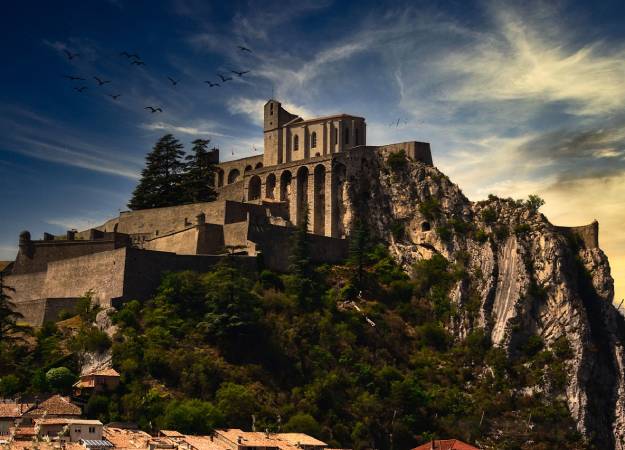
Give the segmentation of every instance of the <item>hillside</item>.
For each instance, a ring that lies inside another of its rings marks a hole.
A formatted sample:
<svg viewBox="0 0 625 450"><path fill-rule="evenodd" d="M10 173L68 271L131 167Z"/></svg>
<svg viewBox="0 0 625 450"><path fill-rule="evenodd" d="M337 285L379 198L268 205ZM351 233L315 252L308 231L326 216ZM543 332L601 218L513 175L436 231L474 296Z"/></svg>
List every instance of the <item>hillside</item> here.
<svg viewBox="0 0 625 450"><path fill-rule="evenodd" d="M305 233L298 233L292 273L286 276L263 270L260 274L244 273L228 262L205 274L186 272L168 274L150 302L128 302L121 310L98 313L82 303L82 325L43 327L30 342L1 353L0 394L64 389L45 382L45 370L63 365L78 373L81 365L109 359L122 376L122 384L113 396L93 395L87 402L87 415L107 421L137 421L143 429L171 428L184 432L208 433L215 426L300 431L321 438L333 447L405 449L434 437L456 437L491 449L615 448L615 436L624 428L623 377L625 323L612 304L612 284L607 257L583 234L555 227L539 212L539 198L520 201L491 197L486 201L472 204L442 172L396 153L373 160L363 177L348 180L342 195L348 205L343 226L352 230L350 260L343 265L312 267L308 261ZM112 338L91 324L96 320Z"/></svg>

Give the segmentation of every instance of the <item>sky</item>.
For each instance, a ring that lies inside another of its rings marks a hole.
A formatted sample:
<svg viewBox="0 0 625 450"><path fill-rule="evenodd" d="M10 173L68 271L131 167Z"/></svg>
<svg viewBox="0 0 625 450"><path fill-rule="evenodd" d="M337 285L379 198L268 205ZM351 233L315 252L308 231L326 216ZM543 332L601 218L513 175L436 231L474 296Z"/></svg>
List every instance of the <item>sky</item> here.
<svg viewBox="0 0 625 450"><path fill-rule="evenodd" d="M33 236L95 226L125 209L148 152L159 137L170 131L187 146L196 138L211 139L226 160L254 155L262 149L262 103L273 96L292 112L308 117L343 112L366 117L369 145L414 140L431 142L435 165L448 175L471 200L481 200L490 194L521 199L535 193L546 199L542 210L553 224L573 226L600 221L600 244L610 258L618 299L625 297L625 186L625 1L551 1L547 2L461 1L442 2L345 0L249 1L150 0L24 1L4 3L0 19L3 62L0 72L0 191L3 197L0 218L0 259L14 259L20 230L30 230ZM234 78L216 88L203 81L218 82L220 73ZM136 53L146 65L133 65L123 52ZM146 106L162 107L163 112L150 113ZM111 81L100 87L94 78ZM251 71L240 77L230 71ZM64 76L85 78L72 81Z"/></svg>

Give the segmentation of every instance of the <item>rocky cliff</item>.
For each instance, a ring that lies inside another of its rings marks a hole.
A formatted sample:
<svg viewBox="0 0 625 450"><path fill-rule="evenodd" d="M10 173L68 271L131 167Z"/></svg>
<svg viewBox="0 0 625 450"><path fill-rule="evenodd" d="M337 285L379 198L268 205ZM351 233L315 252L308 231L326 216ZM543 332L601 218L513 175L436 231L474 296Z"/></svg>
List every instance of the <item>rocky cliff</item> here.
<svg viewBox="0 0 625 450"><path fill-rule="evenodd" d="M350 221L360 216L374 232L388 243L392 252L407 269L416 261L439 253L451 261L463 264L467 274L452 290L452 300L458 312L448 326L455 336L462 337L479 326L489 334L493 343L513 355L529 336L540 336L548 348L559 338L566 337L575 355L568 362L566 401L581 433L599 448L622 448L616 444L625 438L625 395L624 369L625 322L613 304L613 282L607 257L583 232L556 227L530 203L492 197L485 201L475 203L468 200L459 188L437 169L417 162L380 155L364 167L370 172L358 178L348 180L345 189L350 200ZM544 384L538 390L550 390L549 384Z"/></svg>

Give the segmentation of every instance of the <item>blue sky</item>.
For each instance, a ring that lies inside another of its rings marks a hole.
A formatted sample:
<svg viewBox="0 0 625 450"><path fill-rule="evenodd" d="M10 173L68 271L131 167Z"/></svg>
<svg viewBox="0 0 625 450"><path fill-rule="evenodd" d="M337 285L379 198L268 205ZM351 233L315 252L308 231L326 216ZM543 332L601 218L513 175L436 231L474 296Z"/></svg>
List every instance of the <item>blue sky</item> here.
<svg viewBox="0 0 625 450"><path fill-rule="evenodd" d="M625 2L399 2L357 1L237 2L113 0L109 1L11 2L3 6L1 48L4 62L0 75L0 188L3 193L3 211L0 217L0 259L13 259L19 230L28 229L35 235L95 225L123 210L142 167L144 155L159 136L170 131L186 144L198 137L211 138L226 159L254 154L253 148L262 148L261 106L272 93L289 109L306 117L343 111L367 117L369 143L380 144L414 139L432 142L435 164L452 178L472 200L492 193L519 198L535 192L547 200L544 211L554 224L582 225L596 218L601 222L600 243L611 258L619 298L625 296L625 237L621 231L625 210ZM210 88L203 80L218 81L217 73L229 73L231 69L252 71L218 88ZM137 67L119 52L139 53L146 66ZM144 106L162 106L163 113L149 114ZM94 75L112 81L98 88ZM64 75L81 76L87 81L71 82ZM238 44L251 48L254 53L240 52ZM68 61L65 50L81 55ZM81 94L72 87L88 86ZM180 81L172 87L168 76ZM115 101L106 94L122 94ZM398 127L388 125L401 119Z"/></svg>

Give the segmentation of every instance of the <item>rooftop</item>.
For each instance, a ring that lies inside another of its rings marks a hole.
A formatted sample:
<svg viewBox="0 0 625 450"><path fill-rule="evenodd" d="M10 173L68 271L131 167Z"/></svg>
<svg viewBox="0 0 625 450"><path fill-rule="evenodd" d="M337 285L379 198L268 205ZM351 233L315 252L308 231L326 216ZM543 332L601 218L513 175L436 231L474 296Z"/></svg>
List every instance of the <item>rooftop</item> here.
<svg viewBox="0 0 625 450"><path fill-rule="evenodd" d="M411 450L479 450L478 448L455 439L451 439L449 440L434 440L413 449Z"/></svg>
<svg viewBox="0 0 625 450"><path fill-rule="evenodd" d="M20 403L6 403L0 402L0 418L16 418L21 416L25 412L33 406L32 404Z"/></svg>
<svg viewBox="0 0 625 450"><path fill-rule="evenodd" d="M68 398L61 396L57 394L40 403L38 407L28 412L28 416L41 416L45 414L49 416L52 415L63 416L70 415L81 416L81 408L78 406L70 402Z"/></svg>
<svg viewBox="0 0 625 450"><path fill-rule="evenodd" d="M44 418L42 419L36 419L36 423L40 425L65 425L69 424L74 425L98 425L103 426L102 422L98 420L79 419L69 418Z"/></svg>

